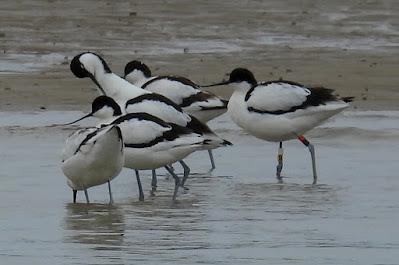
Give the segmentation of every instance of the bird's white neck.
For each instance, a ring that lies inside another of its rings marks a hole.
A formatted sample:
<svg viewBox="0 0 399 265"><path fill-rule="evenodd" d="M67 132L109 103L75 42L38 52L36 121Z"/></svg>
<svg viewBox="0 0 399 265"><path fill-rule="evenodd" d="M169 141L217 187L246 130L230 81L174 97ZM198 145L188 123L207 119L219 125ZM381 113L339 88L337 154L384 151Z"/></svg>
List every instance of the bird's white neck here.
<svg viewBox="0 0 399 265"><path fill-rule="evenodd" d="M131 84L127 81L117 75L113 73L106 73L102 72L104 73L94 76L106 95L112 98L119 103L125 101L143 94L147 93L149 92L136 86Z"/></svg>
<svg viewBox="0 0 399 265"><path fill-rule="evenodd" d="M142 71L135 70L129 74L125 77L126 80L130 82L130 83L140 87L145 83L153 77L151 77L147 78Z"/></svg>
<svg viewBox="0 0 399 265"><path fill-rule="evenodd" d="M239 83L233 83L231 84L234 89L234 91L232 95L229 100L228 107L228 112L233 121L240 126L246 122L246 117L241 114L248 112L247 111L247 105L245 101L245 97L248 91L250 90L251 86L248 82L241 82Z"/></svg>
<svg viewBox="0 0 399 265"><path fill-rule="evenodd" d="M93 116L100 120L106 120L110 119L114 117L115 109L109 106L105 106L95 112Z"/></svg>
<svg viewBox="0 0 399 265"><path fill-rule="evenodd" d="M233 94L234 93L242 93L246 94L249 90L251 87L251 85L249 83L245 82L241 82L239 83L231 83L231 86L234 90Z"/></svg>

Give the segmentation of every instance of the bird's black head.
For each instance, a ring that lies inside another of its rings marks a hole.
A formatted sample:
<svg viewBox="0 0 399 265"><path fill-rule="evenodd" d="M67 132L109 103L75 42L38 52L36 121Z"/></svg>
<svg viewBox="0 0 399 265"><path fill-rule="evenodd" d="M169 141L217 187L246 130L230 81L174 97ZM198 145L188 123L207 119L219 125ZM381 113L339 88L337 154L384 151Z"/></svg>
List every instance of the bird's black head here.
<svg viewBox="0 0 399 265"><path fill-rule="evenodd" d="M125 77L131 73L135 70L141 71L146 78L152 77L151 76L151 72L147 65L141 62L142 61L133 60L126 64L124 71Z"/></svg>
<svg viewBox="0 0 399 265"><path fill-rule="evenodd" d="M103 95L96 98L95 99L92 103L92 112L93 114L97 112L105 107L108 107L113 109L113 116L118 116L122 114L120 106L111 98Z"/></svg>
<svg viewBox="0 0 399 265"><path fill-rule="evenodd" d="M83 78L90 77L94 76L94 71L97 65L101 63L105 73L111 73L111 71L109 67L103 58L97 54L92 52L85 52L78 55L73 58L70 64L70 69L75 76L79 78Z"/></svg>
<svg viewBox="0 0 399 265"><path fill-rule="evenodd" d="M257 83L257 82L252 72L247 69L243 68L236 68L230 73L229 82L230 83L234 83L247 82L252 85L256 85Z"/></svg>
<svg viewBox="0 0 399 265"><path fill-rule="evenodd" d="M87 118L90 117L96 117L100 119L107 119L112 117L119 116L122 114L120 106L111 98L106 96L100 96L96 98L95 98L93 102L92 103L92 111L88 114L72 122L64 124L62 125L70 125Z"/></svg>
<svg viewBox="0 0 399 265"><path fill-rule="evenodd" d="M84 65L80 62L80 56L84 54L85 53L81 53L73 58L70 64L70 69L75 76L79 78L83 78L90 77L90 76L89 72L85 69Z"/></svg>
<svg viewBox="0 0 399 265"><path fill-rule="evenodd" d="M202 86L203 87L210 87L215 86L226 85L234 83L236 84L244 82L248 83L251 87L257 84L257 82L253 74L248 70L244 68L236 68L231 72L229 76L229 80L225 81L224 81L210 85Z"/></svg>

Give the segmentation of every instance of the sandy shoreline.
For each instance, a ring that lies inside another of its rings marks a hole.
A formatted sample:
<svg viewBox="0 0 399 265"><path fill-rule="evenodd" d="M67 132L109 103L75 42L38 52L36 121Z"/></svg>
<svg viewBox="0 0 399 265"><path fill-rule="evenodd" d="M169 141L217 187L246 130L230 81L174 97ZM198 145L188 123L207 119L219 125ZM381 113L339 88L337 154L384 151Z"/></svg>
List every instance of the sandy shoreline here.
<svg viewBox="0 0 399 265"><path fill-rule="evenodd" d="M121 74L125 63L130 60L141 59L150 66L155 74L178 74L188 77L201 84L207 84L221 79L235 67L246 67L252 70L259 80L273 80L282 78L312 85L322 85L334 89L341 95L356 97L353 108L378 110L399 108L398 43L399 35L395 28L399 23L396 15L398 7L391 1L380 1L354 4L343 2L322 5L316 1L305 1L303 5L294 2L288 5L275 1L260 2L250 1L245 5L239 1L212 5L204 0L186 6L180 1L170 1L166 3L155 1L128 4L100 1L89 11L89 3L70 6L62 2L52 1L23 1L18 5L4 2L0 4L2 16L0 22L4 26L0 33L3 56L0 72L0 111L35 110L43 109L56 110L87 110L91 101L97 94L91 80L77 80L69 70L69 61L80 52L88 50L101 53L115 73ZM53 54L57 58L38 69L18 70L18 63L24 64L27 54L32 61ZM226 98L230 95L230 89L215 92Z"/></svg>

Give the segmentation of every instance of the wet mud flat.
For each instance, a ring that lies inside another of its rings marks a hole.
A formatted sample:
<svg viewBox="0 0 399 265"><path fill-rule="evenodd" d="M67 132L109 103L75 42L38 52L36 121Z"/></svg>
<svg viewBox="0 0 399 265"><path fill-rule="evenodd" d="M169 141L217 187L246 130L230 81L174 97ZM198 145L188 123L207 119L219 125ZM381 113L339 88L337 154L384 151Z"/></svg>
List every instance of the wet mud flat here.
<svg viewBox="0 0 399 265"><path fill-rule="evenodd" d="M397 194L399 190L397 155L399 135L399 113L395 111L359 112L346 112L307 135L316 146L320 184L312 186L310 158L307 150L300 142L292 141L285 143L284 184L278 184L275 178L277 144L260 141L244 133L233 124L226 115L210 124L219 134L233 142L234 147L215 150L217 169L208 173L209 163L206 152L195 153L186 160L194 173L188 181L189 191L180 194L175 205L171 201L173 182L160 170L158 196L150 197L150 172L144 173L142 179L147 197L145 202L139 202L136 182L132 171L126 170L112 182L115 204L109 207L106 185L88 189L92 204L86 206L83 194L78 194L78 204L72 204L72 194L60 169L60 153L65 137L77 127L67 128L45 127L51 124L70 120L81 115L81 112L43 112L0 112L1 175L0 199L0 257L3 264L129 264L133 263L150 264L162 263L171 264L266 264L397 264L399 243L397 225L399 218Z"/></svg>
<svg viewBox="0 0 399 265"><path fill-rule="evenodd" d="M0 2L0 76L0 110L37 110L44 108L55 110L81 110L88 107L90 100L95 97L94 85L88 80L78 80L70 72L69 63L74 56L85 51L92 51L101 54L116 74L123 74L123 68L128 61L139 59L148 64L156 75L175 74L186 76L201 84L207 84L220 80L235 67L246 67L253 71L257 78L264 81L282 78L310 85L321 85L338 90L340 94L358 98L352 105L364 109L397 109L399 78L397 74L398 65L399 21L399 5L394 0L368 1L317 1L313 0L297 1L197 1L188 3L184 0L116 1L98 1L70 2L47 0L22 0L17 2L7 1ZM214 91L227 99L232 90L227 88Z"/></svg>

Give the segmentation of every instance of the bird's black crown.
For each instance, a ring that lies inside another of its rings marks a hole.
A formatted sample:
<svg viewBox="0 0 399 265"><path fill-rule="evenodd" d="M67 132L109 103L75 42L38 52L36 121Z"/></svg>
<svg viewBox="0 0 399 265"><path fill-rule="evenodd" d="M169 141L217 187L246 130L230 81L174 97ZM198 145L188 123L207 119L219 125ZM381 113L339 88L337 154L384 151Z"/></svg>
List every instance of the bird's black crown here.
<svg viewBox="0 0 399 265"><path fill-rule="evenodd" d="M132 61L131 61L127 64L126 65L124 71L125 77L129 74L135 70L139 70L143 72L144 76L147 78L151 77L151 72L147 65L139 61L134 60Z"/></svg>
<svg viewBox="0 0 399 265"><path fill-rule="evenodd" d="M103 65L104 71L107 73L111 73L111 71L109 67L103 58L97 54L92 52L85 52L77 55L73 58L70 64L70 69L75 76L79 78L83 78L90 77L91 75L85 68L81 61L80 62L80 57L85 54L92 54L97 57L99 58Z"/></svg>
<svg viewBox="0 0 399 265"><path fill-rule="evenodd" d="M92 113L94 113L99 110L105 106L111 107L114 111L114 116L118 116L122 114L120 106L111 98L103 95L98 97L92 102Z"/></svg>
<svg viewBox="0 0 399 265"><path fill-rule="evenodd" d="M230 83L246 81L252 85L258 84L252 72L244 68L235 68L230 74L229 81Z"/></svg>

